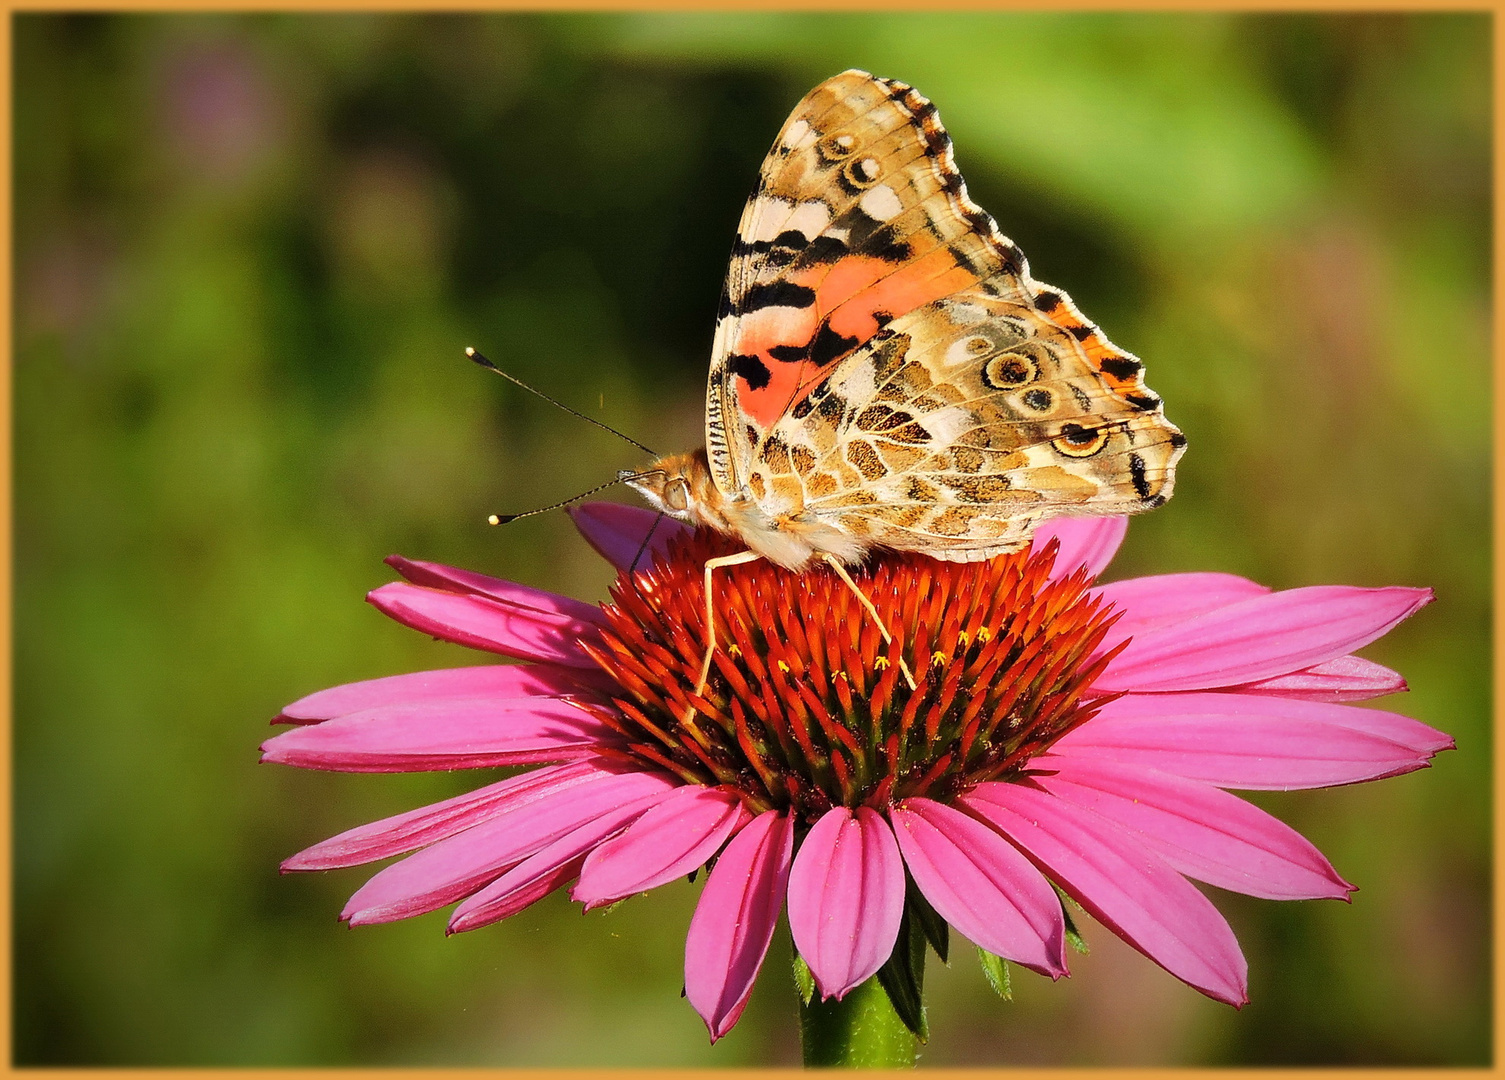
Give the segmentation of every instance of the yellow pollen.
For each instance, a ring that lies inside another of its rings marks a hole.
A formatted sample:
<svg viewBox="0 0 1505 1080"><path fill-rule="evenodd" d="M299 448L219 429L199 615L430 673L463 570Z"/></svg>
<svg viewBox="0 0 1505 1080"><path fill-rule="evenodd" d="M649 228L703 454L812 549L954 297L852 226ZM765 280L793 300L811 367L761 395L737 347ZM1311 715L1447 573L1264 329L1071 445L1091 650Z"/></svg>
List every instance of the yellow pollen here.
<svg viewBox="0 0 1505 1080"><path fill-rule="evenodd" d="M780 660L776 663L779 670L787 674L791 670L788 664L782 660Z"/></svg>
<svg viewBox="0 0 1505 1080"><path fill-rule="evenodd" d="M734 644L728 647L727 654L733 657L740 657L742 654L740 648Z"/></svg>
<svg viewBox="0 0 1505 1080"><path fill-rule="evenodd" d="M882 655L875 658L874 665L877 670L882 671L887 670L890 665L888 659Z"/></svg>
<svg viewBox="0 0 1505 1080"><path fill-rule="evenodd" d="M964 647L970 644L970 635L964 630L959 632L958 637L959 643Z"/></svg>
<svg viewBox="0 0 1505 1080"><path fill-rule="evenodd" d="M986 626L979 628L977 635L977 640L981 643L985 643L990 640L992 635Z"/></svg>
<svg viewBox="0 0 1505 1080"><path fill-rule="evenodd" d="M932 665L937 666L944 665L949 658L946 654L940 651L936 651L932 656L931 661Z"/></svg>

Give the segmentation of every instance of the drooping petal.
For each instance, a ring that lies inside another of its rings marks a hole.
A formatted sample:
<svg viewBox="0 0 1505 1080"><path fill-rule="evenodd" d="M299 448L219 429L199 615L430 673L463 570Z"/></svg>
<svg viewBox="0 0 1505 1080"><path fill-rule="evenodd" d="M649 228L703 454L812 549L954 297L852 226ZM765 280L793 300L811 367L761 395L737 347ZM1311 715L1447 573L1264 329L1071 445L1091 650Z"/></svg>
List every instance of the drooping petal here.
<svg viewBox="0 0 1505 1080"><path fill-rule="evenodd" d="M345 684L308 695L286 706L272 722L313 723L376 707L446 699L487 697L497 700L538 696L557 696L589 690L588 675L576 670L548 665L487 665L417 672Z"/></svg>
<svg viewBox="0 0 1505 1080"><path fill-rule="evenodd" d="M738 797L718 789L687 785L673 791L621 834L597 846L586 859L572 896L588 910L665 884L687 874L706 863L732 833L750 818Z"/></svg>
<svg viewBox="0 0 1505 1080"><path fill-rule="evenodd" d="M1315 665L1287 675L1249 683L1233 688L1236 692L1292 697L1308 700L1340 703L1366 700L1408 690L1408 686L1400 674L1381 665L1360 657L1349 655Z"/></svg>
<svg viewBox="0 0 1505 1080"><path fill-rule="evenodd" d="M515 914L575 877L591 851L604 840L628 826L664 799L669 792L656 792L595 817L521 862L492 883L468 898L456 908L448 925L448 932L457 933L475 929Z"/></svg>
<svg viewBox="0 0 1505 1080"><path fill-rule="evenodd" d="M569 760L592 754L594 747L613 740L616 734L604 723L565 698L532 697L511 699L473 698L415 702L373 708L320 723L293 728L262 743L263 761L334 771L377 772L460 769Z"/></svg>
<svg viewBox="0 0 1505 1080"><path fill-rule="evenodd" d="M713 1042L729 1031L741 1015L772 937L786 892L793 849L793 818L771 809L756 817L736 834L721 853L707 881L691 921L686 940L685 982L686 998L707 1025Z"/></svg>
<svg viewBox="0 0 1505 1080"><path fill-rule="evenodd" d="M1215 689L1281 676L1342 656L1378 638L1433 598L1430 590L1398 587L1371 589L1336 586L1314 586L1254 597L1192 618L1138 634L1094 683L1095 690L1151 692Z"/></svg>
<svg viewBox="0 0 1505 1080"><path fill-rule="evenodd" d="M459 834L428 846L376 874L350 898L341 916L353 925L391 921L432 911L478 890L524 859L590 821L630 803L676 786L678 781L661 773L613 772L593 763L590 771L525 802L508 806L502 813Z"/></svg>
<svg viewBox="0 0 1505 1080"><path fill-rule="evenodd" d="M638 569L649 564L668 547L670 540L689 531L686 525L665 515L639 507L607 502L592 502L565 508L576 527L591 546L619 570L627 569L636 558Z"/></svg>
<svg viewBox="0 0 1505 1080"><path fill-rule="evenodd" d="M1031 762L1036 784L1063 800L1096 812L1132 833L1176 871L1221 888L1267 899L1347 898L1353 887L1343 880L1317 848L1290 827L1260 809L1217 787L1111 761L1044 755Z"/></svg>
<svg viewBox="0 0 1505 1080"><path fill-rule="evenodd" d="M1045 878L1018 850L981 822L945 805L923 798L908 798L889 811L899 848L919 890L944 919L976 944L990 952L1055 978L1066 974L1064 921L1059 899Z"/></svg>
<svg viewBox="0 0 1505 1080"><path fill-rule="evenodd" d="M1065 578L1085 565L1093 576L1101 574L1111 561L1126 535L1128 517L1057 517L1042 522L1035 531L1031 546L1033 551L1041 551L1051 538L1058 540L1060 545L1051 576L1055 578Z"/></svg>
<svg viewBox="0 0 1505 1080"><path fill-rule="evenodd" d="M1346 784L1396 775L1424 767L1435 753L1454 747L1452 738L1411 718L1381 710L1271 696L1231 693L1132 694L1109 703L1093 718L1057 741L1050 750L1056 755L1111 760L1230 788L1288 790Z"/></svg>
<svg viewBox="0 0 1505 1080"><path fill-rule="evenodd" d="M790 928L796 946L809 967L823 998L840 998L878 971L892 951L902 919L905 887L901 855L889 824L870 808L837 807L825 813L804 838L790 871L788 903Z"/></svg>
<svg viewBox="0 0 1505 1080"><path fill-rule="evenodd" d="M577 645L582 636L595 633L596 623L515 605L477 594L463 594L395 581L374 590L366 596L369 603L398 622L432 636L472 648L528 660L542 661L590 669L596 665Z"/></svg>
<svg viewBox="0 0 1505 1080"><path fill-rule="evenodd" d="M962 805L1005 835L1098 920L1172 974L1211 997L1241 1007L1247 1000L1247 966L1231 928L1207 898L1130 834L1104 818L1033 787L1012 783L983 783L961 798Z"/></svg>
<svg viewBox="0 0 1505 1080"><path fill-rule="evenodd" d="M385 561L409 581L417 585L455 592L480 594L500 601L510 606L523 608L543 614L590 623L604 624L604 618L598 606L572 598L456 567L391 555Z"/></svg>
<svg viewBox="0 0 1505 1080"><path fill-rule="evenodd" d="M357 865L405 853L450 837L520 804L531 801L598 772L592 762L575 762L558 766L545 766L444 801L354 828L315 845L282 862L283 872L323 870Z"/></svg>

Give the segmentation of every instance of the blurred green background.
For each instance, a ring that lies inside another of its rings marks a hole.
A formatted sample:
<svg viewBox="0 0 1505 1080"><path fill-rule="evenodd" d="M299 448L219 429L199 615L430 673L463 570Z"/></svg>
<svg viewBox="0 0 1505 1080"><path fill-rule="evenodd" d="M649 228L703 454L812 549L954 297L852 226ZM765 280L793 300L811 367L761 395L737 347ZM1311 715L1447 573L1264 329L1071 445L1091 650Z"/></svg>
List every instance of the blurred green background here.
<svg viewBox="0 0 1505 1080"><path fill-rule="evenodd" d="M601 599L609 574L559 513L488 531L484 516L561 499L640 461L633 450L464 363L464 345L664 451L698 446L713 313L735 224L760 162L790 106L818 80L853 65L913 83L940 105L973 193L1050 281L1136 354L1190 442L1172 503L1136 522L1110 576L1219 568L1283 587L1329 582L1432 585L1439 600L1366 652L1409 677L1412 693L1386 703L1455 734L1460 748L1428 771L1375 785L1259 798L1315 840L1360 890L1353 903L1273 903L1217 894L1250 959L1252 1004L1239 1013L1190 991L1098 927L1060 985L1020 972L1012 1004L994 998L970 958L930 970L931 1064L1486 1064L1490 1046L1490 23L1484 15L690 15L15 17L15 1054L21 1064L330 1064L679 1065L797 1063L797 1033L782 931L743 1022L715 1049L680 994L683 935L698 887L683 882L585 919L559 894L501 925L446 940L442 915L348 932L334 918L363 871L279 878L278 859L343 828L476 786L475 775L349 776L256 766L266 719L288 700L335 683L474 659L388 622L361 601L393 550Z"/></svg>

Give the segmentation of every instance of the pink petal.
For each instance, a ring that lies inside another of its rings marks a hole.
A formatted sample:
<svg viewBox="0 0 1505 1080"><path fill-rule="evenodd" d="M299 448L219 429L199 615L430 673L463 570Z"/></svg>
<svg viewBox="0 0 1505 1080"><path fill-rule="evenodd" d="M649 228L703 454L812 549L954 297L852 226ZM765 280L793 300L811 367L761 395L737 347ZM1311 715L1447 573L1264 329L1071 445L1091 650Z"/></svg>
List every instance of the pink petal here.
<svg viewBox="0 0 1505 1080"><path fill-rule="evenodd" d="M585 672L546 665L489 665L418 672L346 684L312 693L285 707L274 722L312 723L380 706L444 699L489 697L499 699L565 695L590 689Z"/></svg>
<svg viewBox="0 0 1505 1080"><path fill-rule="evenodd" d="M313 846L283 861L283 872L321 870L357 865L405 853L452 836L499 814L599 772L594 762L576 762L564 765L542 767L447 800L354 828Z"/></svg>
<svg viewBox="0 0 1505 1080"><path fill-rule="evenodd" d="M591 771L540 791L526 801L507 806L500 814L463 832L425 848L377 873L353 895L340 916L355 925L390 921L429 912L475 892L524 859L585 824L632 802L677 786L677 781L661 773L613 772L592 763Z"/></svg>
<svg viewBox="0 0 1505 1080"><path fill-rule="evenodd" d="M960 932L985 950L1055 978L1066 974L1064 923L1060 902L1051 886L1028 860L990 828L952 808L924 798L911 798L894 806L890 814L901 853L918 887L937 912Z"/></svg>
<svg viewBox="0 0 1505 1080"><path fill-rule="evenodd" d="M510 606L524 608L546 615L554 615L589 623L605 624L600 608L593 604L464 569L391 555L385 561L409 581L418 585L454 592L479 594L501 601Z"/></svg>
<svg viewBox="0 0 1505 1080"><path fill-rule="evenodd" d="M431 636L473 648L528 660L543 661L590 669L597 665L577 646L581 637L596 632L596 623L514 605L476 594L461 594L395 581L370 592L366 599L385 614L403 624Z"/></svg>
<svg viewBox="0 0 1505 1080"><path fill-rule="evenodd" d="M1315 701L1346 702L1366 700L1408 690L1408 685L1399 673L1366 659L1350 655L1330 660L1284 676L1244 684L1234 689L1238 692L1292 697Z"/></svg>
<svg viewBox="0 0 1505 1080"><path fill-rule="evenodd" d="M728 837L750 817L738 798L721 790L686 784L674 791L620 835L598 846L585 862L572 896L588 910L668 883L704 865Z"/></svg>
<svg viewBox="0 0 1505 1080"><path fill-rule="evenodd" d="M646 797L613 809L589 821L525 860L458 906L452 916L447 929L449 933L465 932L498 921L522 910L577 875L590 852L601 842L629 825L666 797L667 792L656 792Z"/></svg>
<svg viewBox="0 0 1505 1080"><path fill-rule="evenodd" d="M1054 772L1032 774L1037 785L1068 802L1093 811L1131 832L1176 871L1221 888L1267 899L1347 898L1354 888L1342 879L1318 849L1293 829L1251 804L1215 787L1149 770L1108 761L1046 755L1035 759L1031 767Z"/></svg>
<svg viewBox="0 0 1505 1080"><path fill-rule="evenodd" d="M617 738L611 728L566 698L533 697L509 699L475 698L428 701L378 707L286 731L262 743L263 761L309 768L356 772L430 771L569 760L592 753L594 747Z"/></svg>
<svg viewBox="0 0 1505 1080"><path fill-rule="evenodd" d="M687 1000L707 1024L713 1043L729 1031L740 1017L772 938L785 895L793 849L793 820L779 811L769 810L756 817L736 834L721 853L707 881L692 918L686 940L685 987Z"/></svg>
<svg viewBox="0 0 1505 1080"><path fill-rule="evenodd" d="M674 519L643 508L608 502L593 502L566 508L575 525L590 545L619 570L626 570L636 557L638 570L650 564L666 550L670 540L689 532L689 527ZM646 537L649 541L646 549L642 546Z"/></svg>
<svg viewBox="0 0 1505 1080"><path fill-rule="evenodd" d="M804 838L790 872L788 902L790 928L797 948L809 966L823 998L841 997L878 971L892 952L902 918L905 888L903 864L895 838L888 824L873 809L837 807L825 813Z"/></svg>
<svg viewBox="0 0 1505 1080"><path fill-rule="evenodd" d="M1104 818L1037 789L1014 783L983 783L961 798L962 805L1001 831L1099 921L1172 974L1211 997L1238 1006L1247 1002L1247 966L1231 928L1208 899L1131 835Z"/></svg>
<svg viewBox="0 0 1505 1080"><path fill-rule="evenodd" d="M1056 742L1051 748L1054 755L1113 760L1223 787L1286 790L1347 784L1401 774L1424 766L1437 751L1453 748L1453 739L1411 718L1380 710L1270 696L1230 693L1129 695L1109 703L1094 717Z"/></svg>
<svg viewBox="0 0 1505 1080"><path fill-rule="evenodd" d="M1056 517L1043 522L1036 528L1031 545L1033 551L1041 551L1051 539L1057 539L1060 545L1052 573L1053 578L1064 578L1085 565L1093 576L1101 574L1111 561L1126 535L1128 517Z"/></svg>
<svg viewBox="0 0 1505 1080"><path fill-rule="evenodd" d="M1136 692L1212 689L1280 676L1339 657L1376 639L1433 598L1430 590L1397 587L1368 589L1340 586L1313 586L1256 597L1138 635L1094 683L1094 690Z"/></svg>
<svg viewBox="0 0 1505 1080"><path fill-rule="evenodd" d="M1149 630L1186 620L1244 600L1270 593L1269 587L1235 575L1213 572L1194 572L1134 578L1107 584L1091 590L1091 594L1111 604L1120 615L1099 648L1104 653L1124 639L1143 634Z"/></svg>

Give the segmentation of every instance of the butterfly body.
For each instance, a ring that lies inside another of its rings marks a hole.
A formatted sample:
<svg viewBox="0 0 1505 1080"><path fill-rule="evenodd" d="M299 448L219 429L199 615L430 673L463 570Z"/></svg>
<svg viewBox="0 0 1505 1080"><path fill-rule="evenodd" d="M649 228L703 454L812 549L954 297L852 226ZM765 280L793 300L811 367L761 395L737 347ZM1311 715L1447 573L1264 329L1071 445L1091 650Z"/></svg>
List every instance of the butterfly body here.
<svg viewBox="0 0 1505 1080"><path fill-rule="evenodd" d="M797 569L819 554L852 565L875 546L961 561L990 557L1024 547L1038 522L1057 515L1122 515L1158 506L1170 496L1185 437L1163 417L1160 399L1143 386L1141 362L1109 342L1061 292L1032 280L1023 255L968 196L933 105L904 84L851 70L821 84L797 106L772 147L742 218L718 318L708 387L705 450L663 459L633 484L652 502L678 518L738 536L758 555Z"/></svg>

